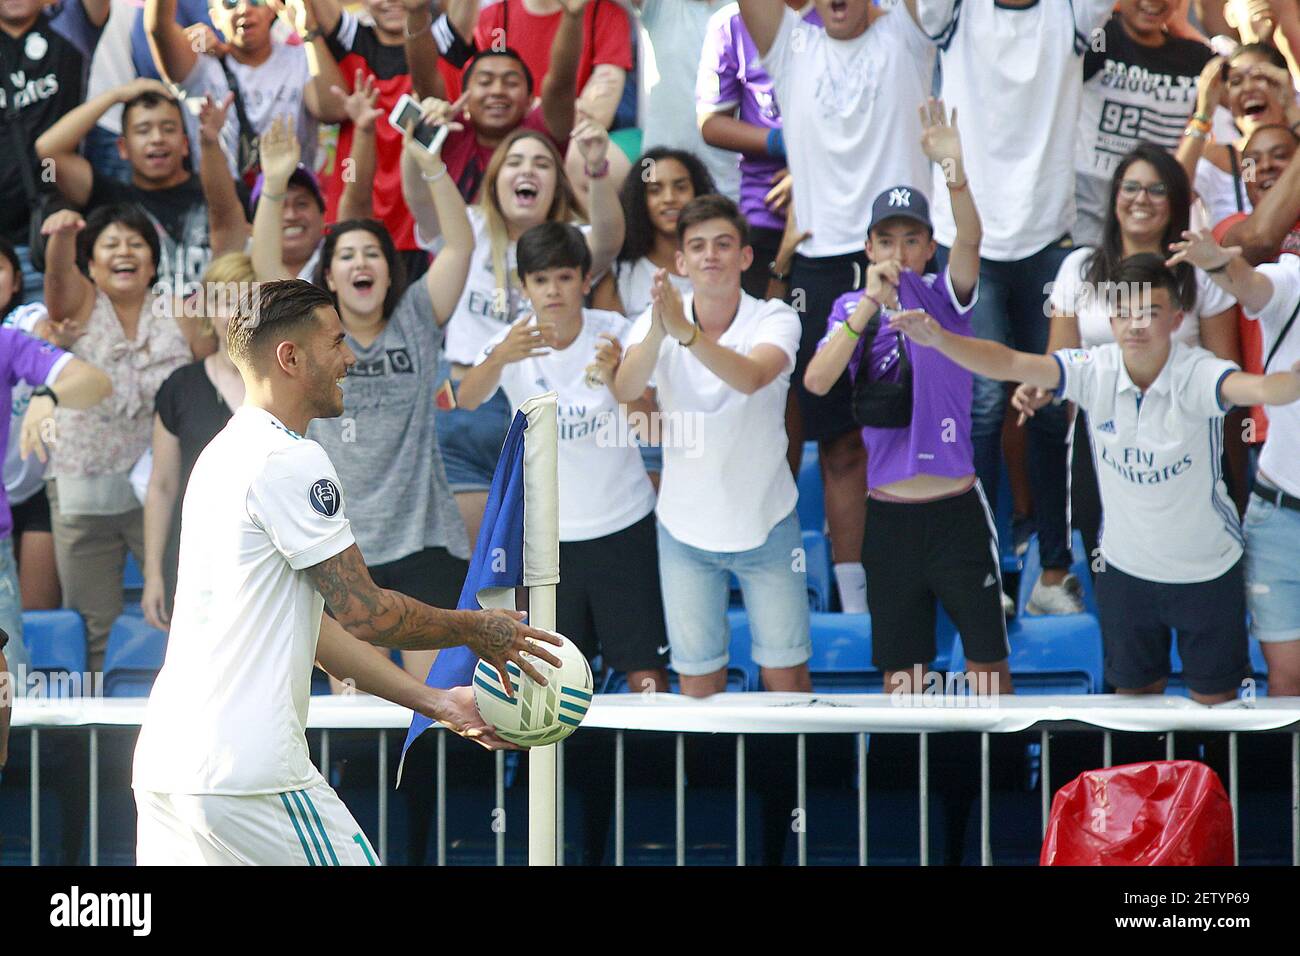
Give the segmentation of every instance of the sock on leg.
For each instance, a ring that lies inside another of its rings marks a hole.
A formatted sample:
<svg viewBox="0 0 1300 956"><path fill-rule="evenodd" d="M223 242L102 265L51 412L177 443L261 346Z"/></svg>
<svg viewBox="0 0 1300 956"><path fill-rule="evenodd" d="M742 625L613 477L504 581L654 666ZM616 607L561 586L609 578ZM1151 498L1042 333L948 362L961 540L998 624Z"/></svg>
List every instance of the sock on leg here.
<svg viewBox="0 0 1300 956"><path fill-rule="evenodd" d="M839 592L842 609L845 613L867 613L866 595L866 579L865 570L860 563L853 562L835 563L833 569Z"/></svg>

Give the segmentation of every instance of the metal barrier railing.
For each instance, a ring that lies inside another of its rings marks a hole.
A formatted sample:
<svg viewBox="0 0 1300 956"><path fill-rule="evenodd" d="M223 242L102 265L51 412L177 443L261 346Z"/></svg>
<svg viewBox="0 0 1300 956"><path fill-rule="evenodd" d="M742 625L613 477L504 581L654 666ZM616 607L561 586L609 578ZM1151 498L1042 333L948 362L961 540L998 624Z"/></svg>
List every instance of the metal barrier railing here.
<svg viewBox="0 0 1300 956"><path fill-rule="evenodd" d="M723 694L701 702L672 695L597 695L584 724L614 731L614 863L624 865L626 847L626 730L674 733L674 855L677 866L686 863L686 735L694 732L736 735L736 864L744 865L746 857L746 737L753 734L796 734L796 807L807 808L807 733L852 735L856 741L857 859L866 866L868 846L867 734L911 734L917 736L920 864L928 865L930 735L949 732L979 733L980 865L992 865L990 735L1039 731L1041 828L1045 834L1051 802L1051 731L1102 732L1104 766L1111 766L1113 732L1157 733L1166 736L1166 759L1173 759L1176 732L1222 732L1228 734L1229 794L1233 810L1234 848L1238 829L1238 734L1289 731L1292 865L1300 866L1300 698L1269 698L1208 708L1177 697L1006 697L959 705L933 706L883 695ZM89 861L99 864L99 770L101 729L140 726L145 700L84 698L44 700L28 698L15 702L13 732L26 728L30 742L31 865L40 862L41 732L43 728L84 728L89 735ZM329 767L331 731L376 731L378 764L379 858L388 858L388 734L407 730L411 712L376 699L358 695L312 698L308 727L320 731L321 764ZM447 733L438 728L436 755L436 863L447 865ZM563 864L564 744L558 746L557 840ZM495 806L505 807L505 754L495 754ZM808 864L807 826L796 829L798 865ZM505 831L494 827L496 865L505 864Z"/></svg>

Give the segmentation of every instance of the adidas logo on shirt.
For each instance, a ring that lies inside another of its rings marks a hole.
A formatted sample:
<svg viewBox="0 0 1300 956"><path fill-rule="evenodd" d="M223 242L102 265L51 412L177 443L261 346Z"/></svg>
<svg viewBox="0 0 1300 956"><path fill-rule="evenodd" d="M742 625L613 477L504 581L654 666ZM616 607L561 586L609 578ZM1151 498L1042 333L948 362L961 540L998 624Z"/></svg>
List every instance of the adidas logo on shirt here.
<svg viewBox="0 0 1300 956"><path fill-rule="evenodd" d="M1113 419L1104 422L1098 426L1098 431L1110 434L1116 434L1116 429L1115 424Z"/></svg>

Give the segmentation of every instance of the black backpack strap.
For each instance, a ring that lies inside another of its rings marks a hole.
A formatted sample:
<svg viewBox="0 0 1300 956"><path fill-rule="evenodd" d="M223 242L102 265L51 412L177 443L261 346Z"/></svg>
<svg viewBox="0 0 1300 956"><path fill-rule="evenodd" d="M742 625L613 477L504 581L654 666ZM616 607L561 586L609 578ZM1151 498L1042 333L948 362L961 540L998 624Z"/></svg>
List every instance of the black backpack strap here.
<svg viewBox="0 0 1300 956"><path fill-rule="evenodd" d="M257 133L247 115L241 90L238 82L228 65L225 57L219 57L218 62L227 82L229 89L234 95L234 105L239 126L237 166L241 178L260 165Z"/></svg>
<svg viewBox="0 0 1300 956"><path fill-rule="evenodd" d="M1237 150L1234 144L1228 143L1226 147L1229 154L1232 171L1234 190L1234 196L1237 212L1244 212L1243 182Z"/></svg>
<svg viewBox="0 0 1300 956"><path fill-rule="evenodd" d="M1300 302L1298 302L1290 317L1279 333L1278 337L1271 348L1261 367L1262 372L1267 374L1268 366L1275 356L1290 330L1295 323L1298 315L1300 315Z"/></svg>

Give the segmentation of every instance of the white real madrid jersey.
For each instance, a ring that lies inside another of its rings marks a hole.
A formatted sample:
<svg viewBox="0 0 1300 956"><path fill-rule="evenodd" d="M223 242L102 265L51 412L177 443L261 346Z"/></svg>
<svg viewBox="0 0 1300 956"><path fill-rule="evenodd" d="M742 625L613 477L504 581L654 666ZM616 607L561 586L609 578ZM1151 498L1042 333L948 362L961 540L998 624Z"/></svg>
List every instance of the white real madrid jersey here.
<svg viewBox="0 0 1300 956"><path fill-rule="evenodd" d="M164 665L151 694L135 754L133 787L159 793L253 794L279 792L312 787L323 779L310 760L305 734L311 678L324 602L305 570L346 550L354 540L333 466L320 445L291 431L264 409L243 405L197 459L183 501L177 592Z"/></svg>

